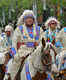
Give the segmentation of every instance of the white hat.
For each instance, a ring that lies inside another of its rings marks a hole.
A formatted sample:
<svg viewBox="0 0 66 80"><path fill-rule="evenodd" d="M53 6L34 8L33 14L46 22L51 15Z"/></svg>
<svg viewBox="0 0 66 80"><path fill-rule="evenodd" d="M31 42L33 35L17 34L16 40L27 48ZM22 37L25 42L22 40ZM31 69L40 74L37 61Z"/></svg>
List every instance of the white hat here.
<svg viewBox="0 0 66 80"><path fill-rule="evenodd" d="M53 23L56 24L57 29L58 28L60 28L60 22L54 17L49 17L47 21L45 23L46 28L48 28L50 25L51 24Z"/></svg>
<svg viewBox="0 0 66 80"><path fill-rule="evenodd" d="M13 31L13 27L11 25L7 25L5 28L5 31Z"/></svg>
<svg viewBox="0 0 66 80"><path fill-rule="evenodd" d="M22 25L24 23L24 19L27 17L31 17L34 18L34 19L36 23L36 18L32 10L25 10L18 20L17 25Z"/></svg>

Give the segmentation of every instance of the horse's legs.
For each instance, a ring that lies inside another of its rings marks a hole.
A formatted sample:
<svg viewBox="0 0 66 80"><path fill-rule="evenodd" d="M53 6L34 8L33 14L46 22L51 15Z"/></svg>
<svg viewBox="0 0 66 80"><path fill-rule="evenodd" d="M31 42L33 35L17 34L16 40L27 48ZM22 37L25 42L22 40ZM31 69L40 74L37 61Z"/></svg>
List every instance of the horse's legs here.
<svg viewBox="0 0 66 80"><path fill-rule="evenodd" d="M8 76L8 80L11 80L11 77L9 73Z"/></svg>

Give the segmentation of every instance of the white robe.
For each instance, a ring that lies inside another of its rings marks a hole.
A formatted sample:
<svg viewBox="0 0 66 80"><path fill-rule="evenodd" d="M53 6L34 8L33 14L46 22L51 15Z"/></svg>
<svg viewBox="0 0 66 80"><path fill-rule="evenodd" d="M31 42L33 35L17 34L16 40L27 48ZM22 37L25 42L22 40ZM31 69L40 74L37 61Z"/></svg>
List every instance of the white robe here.
<svg viewBox="0 0 66 80"><path fill-rule="evenodd" d="M16 50L16 55L14 57L12 64L11 63L9 68L8 66L8 73L10 73L12 80L14 80L14 78L19 69L21 62L21 58L22 56L26 56L28 53L32 53L34 49L35 48L30 48L25 45L22 45L19 49L18 51L17 48L17 42L19 41L20 42L24 42L22 41L27 42L25 41L30 42L31 42L31 38L28 36L27 35L28 38L27 39L23 39L23 36L21 32L18 27L17 28L14 33L13 42L13 44ZM32 66L32 63L31 65L33 58L32 60L32 56L29 56L25 62L27 61L31 64L29 64L30 68L29 66L31 74L32 76L34 73ZM25 69L25 64L21 73L21 76L23 80L26 80ZM40 29L40 34L42 32ZM38 43L38 40L37 41Z"/></svg>

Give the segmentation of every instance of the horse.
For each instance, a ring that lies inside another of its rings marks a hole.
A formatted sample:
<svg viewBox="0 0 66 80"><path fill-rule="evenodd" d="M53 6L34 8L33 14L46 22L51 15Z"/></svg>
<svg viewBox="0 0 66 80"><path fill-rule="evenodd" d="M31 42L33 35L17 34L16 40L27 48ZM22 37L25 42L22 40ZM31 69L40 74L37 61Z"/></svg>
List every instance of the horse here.
<svg viewBox="0 0 66 80"><path fill-rule="evenodd" d="M51 73L52 70L53 72L52 68L54 65L52 67L52 58L51 49L54 53L54 58L56 61L56 56L57 54L53 47L54 46L50 43L46 43L44 39L45 38L42 38L42 42L41 51L41 58L40 59L42 63L44 69L42 70L41 71L43 72L40 72L40 68L38 72L38 69L34 77L32 77L32 80L46 80L48 77L48 73ZM34 66L34 68L35 68L35 67ZM36 67L36 69L37 69L37 68Z"/></svg>
<svg viewBox="0 0 66 80"><path fill-rule="evenodd" d="M7 51L6 54L4 54L0 53L1 57L0 58L1 58L0 71L0 80L3 80L6 72L7 72L6 67L6 66L8 63L8 62L11 58L11 57Z"/></svg>

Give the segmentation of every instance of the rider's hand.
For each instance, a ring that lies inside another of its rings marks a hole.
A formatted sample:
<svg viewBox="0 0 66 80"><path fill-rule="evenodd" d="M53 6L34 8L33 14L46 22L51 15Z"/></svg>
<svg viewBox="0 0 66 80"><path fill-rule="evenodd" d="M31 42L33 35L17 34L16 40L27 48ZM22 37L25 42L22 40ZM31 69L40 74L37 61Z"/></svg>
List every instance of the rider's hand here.
<svg viewBox="0 0 66 80"><path fill-rule="evenodd" d="M34 46L38 46L38 43L36 42L34 42Z"/></svg>

